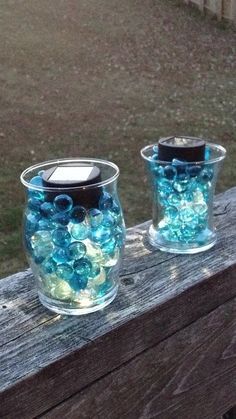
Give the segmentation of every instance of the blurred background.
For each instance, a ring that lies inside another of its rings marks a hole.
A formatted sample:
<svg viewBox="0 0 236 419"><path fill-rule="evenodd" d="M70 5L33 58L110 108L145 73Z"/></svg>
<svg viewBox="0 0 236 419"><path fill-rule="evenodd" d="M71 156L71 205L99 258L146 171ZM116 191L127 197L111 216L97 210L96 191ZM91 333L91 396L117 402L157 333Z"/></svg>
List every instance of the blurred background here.
<svg viewBox="0 0 236 419"><path fill-rule="evenodd" d="M98 157L114 161L121 169L119 189L127 226L131 226L151 218L151 206L144 166L140 156L140 150L143 146L157 141L161 136L178 135L202 136L227 147L228 155L219 179L218 192L235 185L236 129L236 55L236 33L234 27L202 15L179 0L43 0L1 0L0 13L0 229L0 277L21 270L27 265L23 254L21 242L21 221L24 202L24 192L19 180L20 173L27 167L38 162L60 157Z"/></svg>

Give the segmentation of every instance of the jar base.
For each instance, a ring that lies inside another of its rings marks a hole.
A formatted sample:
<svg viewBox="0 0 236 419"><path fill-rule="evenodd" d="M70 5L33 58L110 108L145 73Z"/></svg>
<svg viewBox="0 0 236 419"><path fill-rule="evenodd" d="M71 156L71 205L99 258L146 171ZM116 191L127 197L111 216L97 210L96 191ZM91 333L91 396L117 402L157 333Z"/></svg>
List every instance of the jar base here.
<svg viewBox="0 0 236 419"><path fill-rule="evenodd" d="M103 309L112 302L115 298L117 294L118 290L118 284L106 295L103 297L94 301L94 304L88 307L83 307L77 303L77 308L75 301L74 303L59 301L51 298L45 295L39 291L38 292L39 299L42 304L51 311L52 311L58 314L67 315L82 315L92 313Z"/></svg>
<svg viewBox="0 0 236 419"><path fill-rule="evenodd" d="M216 243L217 239L216 240L216 235L213 231L209 240L205 243L201 245L194 244L188 243L179 243L163 240L161 236L151 224L148 233L148 239L150 244L161 251L170 253L179 254L194 254L206 251L213 247Z"/></svg>

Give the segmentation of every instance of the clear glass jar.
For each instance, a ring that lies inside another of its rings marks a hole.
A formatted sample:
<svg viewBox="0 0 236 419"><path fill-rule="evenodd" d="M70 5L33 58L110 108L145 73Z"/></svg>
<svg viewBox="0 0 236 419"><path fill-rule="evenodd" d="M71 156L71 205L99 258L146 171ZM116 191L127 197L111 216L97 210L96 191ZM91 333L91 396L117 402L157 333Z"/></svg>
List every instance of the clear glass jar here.
<svg viewBox="0 0 236 419"><path fill-rule="evenodd" d="M24 229L23 236L26 255L33 273L37 281L39 298L43 305L55 312L62 314L86 314L103 308L113 301L117 293L119 282L119 270L125 239L125 226L122 210L117 192L117 181L119 174L119 168L111 162L95 159L82 159L62 159L38 164L27 169L21 174L21 181L26 188L26 205L23 220ZM101 181L92 185L63 188L45 187L42 181L44 171L56 165L81 164L95 164L101 171ZM86 193L99 198L92 208L85 208L84 199ZM83 205L79 203L83 196Z"/></svg>
<svg viewBox="0 0 236 419"><path fill-rule="evenodd" d="M153 218L148 233L150 243L161 250L173 253L187 253L192 254L207 250L215 244L216 240L216 234L213 221L213 200L217 178L221 163L225 157L226 151L223 147L212 143L207 143L205 151L205 161L187 163L180 160L174 159L170 162L158 161L158 149L157 145L150 145L141 149L141 156L144 158L152 187L153 209Z"/></svg>

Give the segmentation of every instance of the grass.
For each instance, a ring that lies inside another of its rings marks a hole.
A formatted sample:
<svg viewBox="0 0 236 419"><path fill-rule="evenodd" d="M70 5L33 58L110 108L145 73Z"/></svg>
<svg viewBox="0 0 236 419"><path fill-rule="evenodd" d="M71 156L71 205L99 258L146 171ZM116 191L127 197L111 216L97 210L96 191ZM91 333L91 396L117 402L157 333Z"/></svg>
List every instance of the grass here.
<svg viewBox="0 0 236 419"><path fill-rule="evenodd" d="M3 0L1 4L0 25L0 85L2 93L0 97L0 195L0 277L21 269L26 265L21 245L21 216L24 205L24 192L19 180L20 172L28 166L38 162L60 157L79 156L99 157L111 160L118 164L121 170L119 189L128 227L151 217L149 194L143 165L139 153L141 148L163 136L178 134L202 136L222 144L228 149L228 155L217 186L219 191L231 187L235 182L236 135L235 74L236 66L235 57L236 33L230 28L223 28L218 24L185 7L179 7L179 2L171 0L142 1L110 0L46 0L28 2L16 0Z"/></svg>

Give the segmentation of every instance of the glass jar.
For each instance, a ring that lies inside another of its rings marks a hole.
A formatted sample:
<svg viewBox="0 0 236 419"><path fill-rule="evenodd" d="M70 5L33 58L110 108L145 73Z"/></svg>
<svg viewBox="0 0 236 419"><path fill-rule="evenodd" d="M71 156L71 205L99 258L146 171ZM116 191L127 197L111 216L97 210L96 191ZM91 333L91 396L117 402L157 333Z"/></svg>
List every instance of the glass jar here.
<svg viewBox="0 0 236 419"><path fill-rule="evenodd" d="M216 242L216 234L213 219L213 200L217 178L221 163L225 157L226 151L222 146L210 143L206 143L205 154L205 160L191 163L175 159L169 162L158 160L158 146L154 144L143 148L141 154L145 161L152 187L153 213L152 223L149 229L148 234L150 243L161 250L173 253L193 254L210 249Z"/></svg>
<svg viewBox="0 0 236 419"><path fill-rule="evenodd" d="M113 301L117 293L119 282L119 270L125 239L125 226L122 210L117 192L117 181L119 174L118 166L110 162L97 159L82 159L64 159L47 162L35 165L25 170L21 176L21 181L26 188L26 205L23 220L24 229L23 233L24 245L28 261L37 282L39 298L43 305L55 312L62 314L86 314L103 308ZM99 168L101 175L100 181L89 185L73 187L47 187L43 181L43 173L56 165L93 164Z"/></svg>

